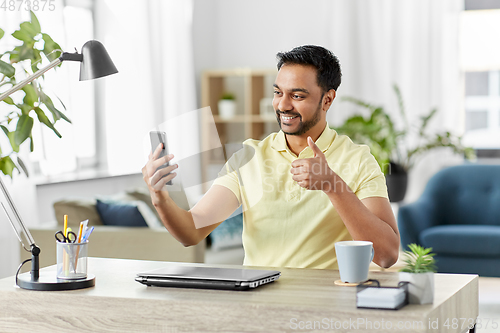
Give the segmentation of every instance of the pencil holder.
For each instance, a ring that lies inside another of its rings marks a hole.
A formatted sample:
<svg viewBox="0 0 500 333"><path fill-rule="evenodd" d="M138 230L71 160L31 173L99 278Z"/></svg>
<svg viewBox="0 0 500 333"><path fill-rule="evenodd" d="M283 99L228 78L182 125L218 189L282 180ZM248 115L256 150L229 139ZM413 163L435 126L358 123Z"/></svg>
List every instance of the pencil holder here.
<svg viewBox="0 0 500 333"><path fill-rule="evenodd" d="M56 242L57 250L57 279L68 279L72 280L79 279L86 279L87 274L88 241L84 243L72 243Z"/></svg>

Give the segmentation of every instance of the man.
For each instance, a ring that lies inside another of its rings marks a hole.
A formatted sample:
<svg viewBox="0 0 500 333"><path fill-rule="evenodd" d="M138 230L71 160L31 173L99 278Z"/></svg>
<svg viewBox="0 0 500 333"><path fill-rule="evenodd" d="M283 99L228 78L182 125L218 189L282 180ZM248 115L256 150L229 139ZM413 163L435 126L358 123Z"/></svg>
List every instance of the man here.
<svg viewBox="0 0 500 333"><path fill-rule="evenodd" d="M340 136L326 124L326 114L336 96L341 77L340 67L337 58L329 51L321 47L309 45L298 47L286 53L278 53L278 72L274 86L273 104L281 131L270 135L261 141L249 139L243 143L246 148L234 154L209 190L196 206L189 211L182 210L171 200L164 186L166 182L175 177L175 173L162 177L176 169L177 165L156 171L158 167L171 159L172 155L157 160L161 147L157 148L142 171L154 204L165 226L173 236L186 246L194 245L202 240L242 204L244 220L243 241L246 265L285 267L337 268L334 243L343 240L364 240L373 242L375 253L374 262L383 267L391 267L398 258L399 234L394 216L388 200L384 177L377 163L367 147L355 145L347 136Z"/></svg>

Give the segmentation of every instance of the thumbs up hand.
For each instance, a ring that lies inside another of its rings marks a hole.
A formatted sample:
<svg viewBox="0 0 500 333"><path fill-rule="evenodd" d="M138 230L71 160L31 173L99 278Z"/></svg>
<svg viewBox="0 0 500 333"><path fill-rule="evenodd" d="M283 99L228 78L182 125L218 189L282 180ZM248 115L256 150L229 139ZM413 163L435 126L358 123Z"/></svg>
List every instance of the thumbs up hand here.
<svg viewBox="0 0 500 333"><path fill-rule="evenodd" d="M315 157L303 159L298 159L292 162L292 167L290 171L293 174L292 179L297 182L298 185L309 190L321 190L325 192L335 191L335 184L340 178L336 173L332 171L328 164L324 154L314 142L310 136L307 139L309 147L311 148Z"/></svg>

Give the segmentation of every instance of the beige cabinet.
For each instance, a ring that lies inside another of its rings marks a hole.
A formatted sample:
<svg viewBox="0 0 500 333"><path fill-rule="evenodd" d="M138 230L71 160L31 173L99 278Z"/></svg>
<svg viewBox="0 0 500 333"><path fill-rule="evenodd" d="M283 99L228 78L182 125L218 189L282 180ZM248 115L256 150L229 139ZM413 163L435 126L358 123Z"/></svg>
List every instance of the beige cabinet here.
<svg viewBox="0 0 500 333"><path fill-rule="evenodd" d="M250 69L230 69L228 70L207 70L202 73L202 107L210 106L213 116L204 115L201 122L202 155L202 177L204 191L208 190L212 180L216 177L217 173L233 151L229 147L235 147L245 140L250 138L260 140L272 132L280 131L272 106L273 84L278 70L273 69L262 70ZM235 95L236 113L231 117L220 117L218 102L222 96L228 92ZM218 146L219 140L222 145L220 149L209 149Z"/></svg>

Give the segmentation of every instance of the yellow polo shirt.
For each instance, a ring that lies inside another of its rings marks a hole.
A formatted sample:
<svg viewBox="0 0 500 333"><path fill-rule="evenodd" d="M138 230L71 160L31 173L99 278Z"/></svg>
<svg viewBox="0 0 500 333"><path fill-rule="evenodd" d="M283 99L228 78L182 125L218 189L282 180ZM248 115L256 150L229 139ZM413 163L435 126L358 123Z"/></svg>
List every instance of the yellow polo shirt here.
<svg viewBox="0 0 500 333"><path fill-rule="evenodd" d="M339 241L352 239L348 231L333 205L325 193L317 190L308 190L301 187L292 179L291 164L294 160L313 157L312 151L308 146L297 156L288 149L284 132L280 132L271 134L262 141L250 139L243 143L244 148L235 153L228 161L213 184L224 186L234 193L243 209L243 244L245 252L244 265L261 266L338 269L334 244ZM315 144L323 151L331 169L339 175L360 199L371 197L388 197L384 175L368 147L354 144L347 136L338 134L327 125Z"/></svg>

